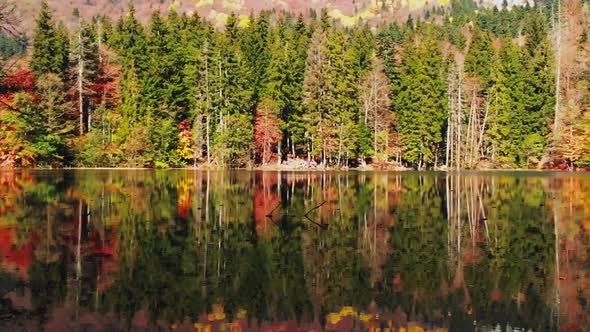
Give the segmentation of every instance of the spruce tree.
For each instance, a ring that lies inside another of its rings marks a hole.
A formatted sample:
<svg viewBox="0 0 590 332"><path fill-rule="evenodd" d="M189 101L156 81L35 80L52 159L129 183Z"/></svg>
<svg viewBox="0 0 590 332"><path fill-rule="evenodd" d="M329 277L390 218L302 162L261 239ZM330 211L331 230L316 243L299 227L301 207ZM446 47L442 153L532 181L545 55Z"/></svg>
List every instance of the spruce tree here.
<svg viewBox="0 0 590 332"><path fill-rule="evenodd" d="M358 50L352 47L346 49L344 45L348 45L347 38L342 31L333 30L328 34L327 51L329 65L327 75L327 83L329 91L328 108L328 126L334 128L333 138L329 140L327 146L334 148L331 157L336 159L339 166L343 160L349 159L357 149L355 133L357 132L358 117L359 75L364 69L357 66L361 61L359 58L361 54Z"/></svg>
<svg viewBox="0 0 590 332"><path fill-rule="evenodd" d="M45 74L54 74L63 79L65 78L68 65L69 46L67 34L63 28L58 28L53 20L50 9L46 1L43 1L36 22L32 46L31 61L29 65L32 71L39 77Z"/></svg>
<svg viewBox="0 0 590 332"><path fill-rule="evenodd" d="M404 160L420 168L426 166L435 166L439 158L439 152L446 128L447 106L445 75L445 68L441 52L437 45L433 29L429 28L423 37L415 33L406 40L407 47L403 53L403 61L400 74L400 84L399 93L394 100L394 105L401 134L401 145Z"/></svg>
<svg viewBox="0 0 590 332"><path fill-rule="evenodd" d="M321 157L324 163L326 160L326 148L333 129L330 127L328 115L329 86L327 80L329 62L327 54L327 40L325 31L322 29L316 29L311 39L307 57L307 63L304 82L304 101L305 111L303 116L303 120L305 124L306 151L309 159L312 157Z"/></svg>
<svg viewBox="0 0 590 332"><path fill-rule="evenodd" d="M548 28L541 14L531 14L527 23L527 40L523 48L521 60L525 67L522 101L525 107L526 114L523 118L523 139L519 161L520 166L529 166L537 164L541 161L553 121L553 109L555 102L554 84L555 80L553 51L548 34Z"/></svg>
<svg viewBox="0 0 590 332"><path fill-rule="evenodd" d="M479 81L480 89L486 89L488 84L491 68L492 57L494 53L491 39L488 33L483 32L477 28L473 32L472 40L465 59L465 71L470 75Z"/></svg>
<svg viewBox="0 0 590 332"><path fill-rule="evenodd" d="M79 122L79 134L83 135L86 131L90 129L90 121L91 117L90 110L90 101L88 97L91 93L90 87L94 84L99 67L97 35L94 27L86 23L81 20L79 28L72 53L75 75Z"/></svg>

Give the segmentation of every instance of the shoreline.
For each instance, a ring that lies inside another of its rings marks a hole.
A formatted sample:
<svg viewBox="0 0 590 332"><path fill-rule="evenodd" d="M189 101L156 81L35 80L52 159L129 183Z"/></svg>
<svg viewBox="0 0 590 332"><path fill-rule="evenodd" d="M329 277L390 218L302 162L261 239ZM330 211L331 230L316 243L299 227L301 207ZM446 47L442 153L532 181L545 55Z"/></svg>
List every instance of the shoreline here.
<svg viewBox="0 0 590 332"><path fill-rule="evenodd" d="M406 172L429 173L495 173L525 172L534 173L569 173L573 174L582 173L590 173L589 169L562 170L556 169L479 169L431 169L421 170L409 168L387 169L381 169L369 167L349 168L304 168L290 167L268 166L269 165L249 168L204 167L187 167L165 168L131 167L73 167L51 168L0 168L0 172L21 171L66 171L70 170L77 171L160 171L212 171L216 172L223 171L250 171L273 172L352 172L397 173Z"/></svg>

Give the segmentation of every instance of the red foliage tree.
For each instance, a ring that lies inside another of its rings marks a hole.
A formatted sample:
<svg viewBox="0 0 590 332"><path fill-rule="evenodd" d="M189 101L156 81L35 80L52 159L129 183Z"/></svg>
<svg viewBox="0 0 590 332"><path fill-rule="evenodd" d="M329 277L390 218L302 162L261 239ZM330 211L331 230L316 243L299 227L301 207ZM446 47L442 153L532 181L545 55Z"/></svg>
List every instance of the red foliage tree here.
<svg viewBox="0 0 590 332"><path fill-rule="evenodd" d="M34 97L34 89L36 85L34 74L29 69L24 69L4 78L0 84L0 106L4 106L9 108L13 101L13 96L17 93L21 92L25 92Z"/></svg>
<svg viewBox="0 0 590 332"><path fill-rule="evenodd" d="M193 147L193 134L191 130L191 123L187 120L183 120L178 124L179 133L177 151L178 156L185 161L189 161L195 159L195 155Z"/></svg>
<svg viewBox="0 0 590 332"><path fill-rule="evenodd" d="M18 92L19 91L32 91L35 86L35 80L33 72L27 69L25 69L5 78L2 83L2 88L3 92L6 91Z"/></svg>
<svg viewBox="0 0 590 332"><path fill-rule="evenodd" d="M269 98L264 98L259 104L256 111L255 126L255 144L262 164L264 165L272 159L273 150L277 145L281 138L280 121L277 108L277 103L273 100Z"/></svg>
<svg viewBox="0 0 590 332"><path fill-rule="evenodd" d="M97 106L101 104L108 108L114 107L117 105L119 96L118 91L119 82L121 74L120 68L103 61L100 65L97 77L94 83L90 88L92 97L91 101L93 105Z"/></svg>

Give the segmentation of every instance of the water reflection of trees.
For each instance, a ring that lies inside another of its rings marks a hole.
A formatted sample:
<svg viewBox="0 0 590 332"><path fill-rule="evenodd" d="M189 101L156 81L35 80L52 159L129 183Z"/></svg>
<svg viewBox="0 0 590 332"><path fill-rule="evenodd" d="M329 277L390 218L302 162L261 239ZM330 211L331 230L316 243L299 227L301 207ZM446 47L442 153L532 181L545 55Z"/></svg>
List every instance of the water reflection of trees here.
<svg viewBox="0 0 590 332"><path fill-rule="evenodd" d="M461 329L500 324L544 330L587 323L587 283L588 214L584 193L590 193L588 179L581 177L557 177L462 174L386 173L314 173L146 171L95 171L91 172L41 172L1 173L0 229L11 229L14 248L30 243L34 248L27 274L19 282L33 294L29 312L41 322L51 320L51 312L69 302L73 319L87 313L116 314L125 324L136 324L141 311L155 324L189 321L211 324L215 321L249 321L253 323L295 321L309 327L367 326L400 327L414 321L426 326ZM11 262L3 261L2 265L6 271Z"/></svg>

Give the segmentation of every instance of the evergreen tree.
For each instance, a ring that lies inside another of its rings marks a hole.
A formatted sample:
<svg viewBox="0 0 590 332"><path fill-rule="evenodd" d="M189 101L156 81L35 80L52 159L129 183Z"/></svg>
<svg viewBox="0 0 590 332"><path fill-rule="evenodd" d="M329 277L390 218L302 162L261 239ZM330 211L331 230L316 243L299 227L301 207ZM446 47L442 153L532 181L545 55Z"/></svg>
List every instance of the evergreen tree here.
<svg viewBox="0 0 590 332"><path fill-rule="evenodd" d="M120 56L120 59L124 67L137 66L141 69L146 69L146 53L145 49L146 40L144 28L138 21L135 16L135 9L131 4L128 11L124 19L122 18L118 21L113 32L109 37L109 44L117 51Z"/></svg>
<svg viewBox="0 0 590 332"><path fill-rule="evenodd" d="M394 106L397 117L401 135L401 147L403 151L403 159L419 168L426 166L436 166L439 157L439 153L445 132L445 124L447 112L446 87L444 79L445 75L445 67L441 52L437 45L433 29L429 29L423 37L415 33L406 40L407 47L402 54L403 62L401 68L399 93L394 100Z"/></svg>
<svg viewBox="0 0 590 332"><path fill-rule="evenodd" d="M354 48L347 49L343 46L348 44L346 36L340 31L332 30L328 36L327 51L329 65L327 74L328 100L327 125L334 130L333 137L329 138L326 145L329 149L325 151L332 158L336 158L337 162L336 164L340 166L343 159L347 161L353 155L356 150L356 137L354 136L357 131L359 100L359 72L365 68L355 67L355 63L359 62L358 54Z"/></svg>
<svg viewBox="0 0 590 332"><path fill-rule="evenodd" d="M243 37L241 40L244 56L252 76L252 83L254 86L255 96L258 96L266 83L267 75L267 71L271 58L269 43L270 25L270 12L262 11L257 18L251 15L250 24L243 32Z"/></svg>
<svg viewBox="0 0 590 332"><path fill-rule="evenodd" d="M521 89L522 85L521 78L522 68L519 57L518 48L508 39L504 39L502 50L495 54L492 64L492 69L490 75L490 86L488 90L490 115L489 126L489 133L487 137L489 146L489 152L492 162L511 165L515 163L517 158L519 142L516 133L520 126L515 122L516 114L524 114L523 105L517 102L518 95L514 89Z"/></svg>
<svg viewBox="0 0 590 332"><path fill-rule="evenodd" d="M228 20L225 33L217 36L216 43L218 79L218 92L219 98L216 141L217 159L220 163L236 166L243 166L248 162L252 152L254 108L255 102L254 95L255 91L251 81L252 77L248 64L240 45L240 34L236 16L232 15ZM241 125L240 131L233 131L234 125Z"/></svg>
<svg viewBox="0 0 590 332"><path fill-rule="evenodd" d="M307 143L306 150L308 157L308 161L312 157L321 157L324 164L325 165L328 142L332 135L332 128L329 122L330 121L327 107L329 98L328 75L327 77L329 63L327 53L327 40L325 31L322 29L317 29L312 36L309 47L307 58L307 63L304 82L304 98L305 112L303 116L303 120L305 124L305 136Z"/></svg>
<svg viewBox="0 0 590 332"><path fill-rule="evenodd" d="M0 112L0 152L1 154L0 163L5 166L18 167L33 167L37 165L41 157L47 150L46 145L42 143L42 137L45 133L43 129L45 128L44 120L41 113L36 109L29 95L22 93L14 96L13 107L17 108L20 112Z"/></svg>
<svg viewBox="0 0 590 332"><path fill-rule="evenodd" d="M90 112L90 101L88 97L91 92L90 88L95 82L99 66L97 37L94 27L80 20L80 25L76 42L73 49L72 55L76 79L76 93L78 98L79 126L79 134L82 135L90 128L89 124L91 115Z"/></svg>
<svg viewBox="0 0 590 332"><path fill-rule="evenodd" d="M67 34L63 28L56 26L52 18L50 9L46 1L41 2L41 8L36 21L36 25L34 33L32 48L32 56L30 64L30 68L39 77L45 74L54 74L64 80L68 66L69 44Z"/></svg>
<svg viewBox="0 0 590 332"><path fill-rule="evenodd" d="M523 92L521 101L524 105L526 113L522 115L522 150L518 157L518 165L524 167L538 164L543 156L551 126L553 122L553 110L555 103L555 93L554 88L555 77L553 52L545 20L540 14L530 14L526 27L527 40L522 51L521 61L524 65L524 77Z"/></svg>
<svg viewBox="0 0 590 332"><path fill-rule="evenodd" d="M477 28L473 31L472 40L465 59L465 72L479 80L480 89L486 89L488 84L490 73L492 69L491 63L494 52L491 39L488 33L483 32Z"/></svg>

